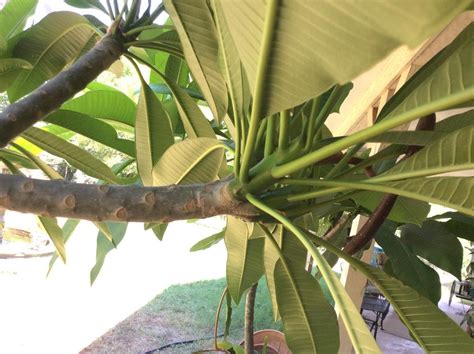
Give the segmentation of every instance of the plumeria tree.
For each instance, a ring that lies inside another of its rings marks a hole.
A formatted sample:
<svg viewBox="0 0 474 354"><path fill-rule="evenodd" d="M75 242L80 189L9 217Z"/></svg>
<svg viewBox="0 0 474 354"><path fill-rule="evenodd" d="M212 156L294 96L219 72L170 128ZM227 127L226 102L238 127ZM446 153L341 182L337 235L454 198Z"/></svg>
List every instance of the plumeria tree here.
<svg viewBox="0 0 474 354"><path fill-rule="evenodd" d="M472 352L473 341L436 306L440 296L439 276L420 257L460 278L462 250L458 237L473 240L474 177L446 176L452 172L474 170L474 110L437 122L435 113L453 108L472 107L474 101L473 24L469 25L456 39L420 69L384 106L373 125L347 136L334 136L325 123L330 114L338 111L353 86L350 81L405 43L413 48L445 27L457 14L469 9L470 0L362 2L287 0L164 0L164 4L142 1L65 0L68 5L102 12L110 18L107 24L94 16L65 11L53 12L31 26L25 26L36 5L36 0L9 0L0 12L0 91L6 91L9 105L0 113L0 159L12 173L0 176L0 207L36 214L56 247L58 258L66 259L65 243L80 219L93 221L99 230L97 264L90 273L93 282L108 252L121 242L129 222L141 222L161 239L169 221L227 215L226 230L200 242L194 249L205 249L223 238L228 251L226 295L237 304L247 292L250 305L257 281L265 276L276 320L281 318L288 344L293 353L336 353L339 346L336 308L357 353L381 352L332 268L340 258L365 275L387 298L416 341L427 351ZM135 70L139 100L94 79L119 59L128 61ZM61 175L38 156L42 150L55 155L97 181L94 185L63 181ZM77 134L117 151L122 160L111 167L71 140ZM391 259L382 271L358 260L361 252L375 238ZM41 169L49 180L30 179L22 176L21 167ZM430 203L438 204L456 211L428 219ZM368 219L355 235L348 235L348 225L360 214ZM335 302L335 309L324 298L318 279L323 277ZM392 131L399 126L418 120L414 131ZM367 142L385 143L377 153L366 149ZM246 352L252 353L251 325L246 334ZM56 216L70 219L60 228ZM135 165L137 174L121 172ZM209 116L204 115L201 107L208 106Z"/></svg>

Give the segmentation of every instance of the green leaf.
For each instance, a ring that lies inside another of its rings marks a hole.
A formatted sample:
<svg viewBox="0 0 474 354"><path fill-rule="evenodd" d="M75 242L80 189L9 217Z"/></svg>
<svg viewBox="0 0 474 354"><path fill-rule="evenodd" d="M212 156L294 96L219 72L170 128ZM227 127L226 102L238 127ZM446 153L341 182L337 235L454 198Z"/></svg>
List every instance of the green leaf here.
<svg viewBox="0 0 474 354"><path fill-rule="evenodd" d="M70 143L69 142L39 128L31 127L21 135L22 137L32 143L50 153L66 160L73 166L79 169L90 176L112 183L120 183L119 178L111 171L109 167L86 151Z"/></svg>
<svg viewBox="0 0 474 354"><path fill-rule="evenodd" d="M367 140L371 142L376 142L393 143L403 145L412 145L423 146L428 145L433 142L433 141L444 137L445 134L439 132L425 131L389 131L391 132L386 132L369 139Z"/></svg>
<svg viewBox="0 0 474 354"><path fill-rule="evenodd" d="M16 34L22 31L26 23L27 18L31 15L36 7L38 0L13 0L11 1L7 1L3 8L0 11L0 36L7 40L12 37Z"/></svg>
<svg viewBox="0 0 474 354"><path fill-rule="evenodd" d="M64 242L64 238L63 234L62 229L58 226L56 218L53 218L41 216L37 216L38 222L42 229L46 232L53 243L55 247L56 251L59 255L64 263L66 263L66 252Z"/></svg>
<svg viewBox="0 0 474 354"><path fill-rule="evenodd" d="M449 117L441 121L436 123L435 128L435 132L450 133L459 129L472 125L474 121L474 109L466 112Z"/></svg>
<svg viewBox="0 0 474 354"><path fill-rule="evenodd" d="M324 247L346 261L352 266L366 276L370 281L374 283L389 301L402 321L407 327L414 338L427 353L435 352L472 353L472 341L464 331L443 312L429 300L421 296L414 290L377 268L362 262L357 259L350 256L321 238L312 238L316 245ZM274 211L270 211L271 215L285 222L285 227L291 227L297 231L289 221ZM313 249L313 253L318 251L312 243L308 243L308 248ZM330 284L327 277L323 274L326 281L331 290ZM256 204L254 200L251 200L253 204Z"/></svg>
<svg viewBox="0 0 474 354"><path fill-rule="evenodd" d="M416 178L392 182L376 183L369 180L362 182L355 182L338 180L336 181L315 181L314 185L323 185L333 187L341 187L345 189L357 189L395 194L418 200L424 201L441 205L460 211L468 215L474 216L474 197L472 196L474 189L474 177L431 177L429 178Z"/></svg>
<svg viewBox="0 0 474 354"><path fill-rule="evenodd" d="M216 139L206 138L194 138L185 140L171 146L164 154L153 169L153 185L187 184L202 183L210 182L216 179L220 164L223 158L224 150L223 144Z"/></svg>
<svg viewBox="0 0 474 354"><path fill-rule="evenodd" d="M31 161L20 154L16 152L9 149L3 148L1 149L0 150L0 157L5 159L11 162L11 163L18 164L24 168L33 169L35 168L35 164L31 162Z"/></svg>
<svg viewBox="0 0 474 354"><path fill-rule="evenodd" d="M110 230L113 238L113 243L109 241L107 237L100 230L97 236L96 263L90 272L90 280L91 286L97 278L104 263L106 255L112 250L117 247L122 240L125 235L127 229L128 223L108 222L106 224Z"/></svg>
<svg viewBox="0 0 474 354"><path fill-rule="evenodd" d="M430 206L428 203L404 197L398 197L397 200L389 214L388 219L401 223L410 223L418 225L421 225L426 218L430 210ZM365 192L353 194L350 198L352 199L358 204L371 211L375 209L383 197L383 193Z"/></svg>
<svg viewBox="0 0 474 354"><path fill-rule="evenodd" d="M167 94L171 95L173 93L172 92L167 85L163 84L150 84L150 88L156 93L161 94ZM201 100L205 100L201 93L192 89L180 86L181 89L188 94L193 98Z"/></svg>
<svg viewBox="0 0 474 354"><path fill-rule="evenodd" d="M460 213L454 212L449 212L435 217L438 218L442 218L446 217L451 219L444 223L445 227L452 233L458 237L463 238L472 242L474 242L474 232L471 230L474 230L474 218L465 215Z"/></svg>
<svg viewBox="0 0 474 354"><path fill-rule="evenodd" d="M286 261L280 258L276 264L274 274L278 306L282 319L287 344L293 353L337 353L339 345L337 318L333 308L326 300L317 280L303 268L294 266L291 261Z"/></svg>
<svg viewBox="0 0 474 354"><path fill-rule="evenodd" d="M149 186L153 185L153 168L169 147L174 144L174 138L170 120L161 103L147 84L142 79L142 87L137 108L137 115L135 123L135 137L136 149L137 167L142 181L145 186Z"/></svg>
<svg viewBox="0 0 474 354"><path fill-rule="evenodd" d="M224 239L228 254L227 263L227 287L235 303L239 303L244 292L259 280L263 273L263 262L262 258L264 243L264 239L260 238L254 239L249 239L253 225L236 218L228 216L227 221L227 227L225 231Z"/></svg>
<svg viewBox="0 0 474 354"><path fill-rule="evenodd" d="M443 98L474 87L474 76L472 72L472 54L474 46L474 24L471 23L453 42L432 59L411 77L408 81L386 104L378 116L377 121L390 117L392 117L414 109L419 106L428 104L438 101ZM472 105L474 99L471 98L467 105Z"/></svg>
<svg viewBox="0 0 474 354"><path fill-rule="evenodd" d="M63 104L62 109L81 113L92 117L110 120L122 123L129 126L135 126L136 107L135 103L127 96L119 91L105 90L101 89L88 92Z"/></svg>
<svg viewBox="0 0 474 354"><path fill-rule="evenodd" d="M281 252L287 260L291 261L293 266L304 269L307 258L307 251L301 243L291 234L280 225L273 231L273 236ZM265 241L264 252L264 267L267 284L271 298L274 317L275 321L280 317L276 295L275 281L274 276L275 267L277 262L280 258L280 254L269 241Z"/></svg>
<svg viewBox="0 0 474 354"><path fill-rule="evenodd" d="M384 252L389 258L384 267L384 271L401 281L406 285L416 290L420 294L424 296L435 304L437 304L441 296L441 286L439 276L436 271L421 261L399 237L395 236L396 225L383 228L388 223L385 223L377 233L375 239L379 245L383 248Z"/></svg>
<svg viewBox="0 0 474 354"><path fill-rule="evenodd" d="M17 43L13 51L15 57L26 60L32 64L33 69L22 71L8 91L10 101L15 101L21 97L39 87L42 83L58 74L63 68L76 60L82 53L96 35L95 31L83 16L70 12L54 12L49 14L41 21L22 34L21 38Z"/></svg>
<svg viewBox="0 0 474 354"><path fill-rule="evenodd" d="M288 219L275 210L272 209L248 193L246 197L248 201L281 223L288 230L293 233L309 252L313 258L328 287L335 302L336 308L339 312L344 322L356 353L381 353L377 345L366 324L359 313L359 309L357 309L339 280L337 276L316 247L313 241L317 244L323 243L325 248L329 250L333 250L339 257L343 258L338 252L343 254L349 258L352 258L329 243L311 234L309 236L296 226Z"/></svg>
<svg viewBox="0 0 474 354"><path fill-rule="evenodd" d="M4 59L0 59L0 92L7 90L21 72L21 69L32 69L32 65L28 62L22 59L14 58L6 58Z"/></svg>
<svg viewBox="0 0 474 354"><path fill-rule="evenodd" d="M28 150L17 144L12 142L9 144L19 151L29 159L40 169L41 169L46 176L51 179L63 179L63 177L50 166L46 163L42 161L39 157L35 155Z"/></svg>
<svg viewBox="0 0 474 354"><path fill-rule="evenodd" d="M64 241L64 243L66 243L78 225L80 221L81 220L73 219L68 219L65 223L62 228L62 232ZM52 255L48 267L47 277L48 276L52 269L52 268L56 261L58 257L58 253L57 252Z"/></svg>
<svg viewBox="0 0 474 354"><path fill-rule="evenodd" d="M246 110L244 106L244 92L250 90L243 85L246 83L243 78L243 70L237 48L231 35L222 10L221 2L213 0L212 4L216 26L216 30L218 37L220 50L219 52L221 71L223 72L227 85L231 100L233 113L236 119L243 119L244 113Z"/></svg>
<svg viewBox="0 0 474 354"><path fill-rule="evenodd" d="M110 147L127 155L135 158L135 142L128 140L119 138L115 129L110 125L98 119L96 119L82 113L60 109L47 116L45 121L65 128L80 134L104 145Z"/></svg>
<svg viewBox="0 0 474 354"><path fill-rule="evenodd" d="M386 181L399 180L409 178L433 175L450 172L474 169L474 155L472 152L474 137L474 124L448 134L441 138L432 142L418 152L407 159L401 162L386 172L372 179L377 182Z"/></svg>
<svg viewBox="0 0 474 354"><path fill-rule="evenodd" d="M215 134L210 124L194 100L178 85L166 77L162 75L162 79L170 89L172 93L187 135L191 138L202 137L215 138Z"/></svg>
<svg viewBox="0 0 474 354"><path fill-rule="evenodd" d="M428 220L423 223L421 228L414 225L407 224L400 227L401 233L401 240L406 245L415 253L440 268L450 273L461 280L461 273L463 254L462 246L456 236L451 233L445 228L443 224L432 220Z"/></svg>
<svg viewBox="0 0 474 354"><path fill-rule="evenodd" d="M107 10L104 7L100 2L99 0L65 0L65 4L66 3L71 6L79 8L87 9L88 8L94 8L102 11L103 12L107 14Z"/></svg>
<svg viewBox="0 0 474 354"><path fill-rule="evenodd" d="M191 247L190 252L194 252L204 250L209 248L218 243L224 238L225 230L222 230L222 231L207 237L201 240L195 244Z"/></svg>
<svg viewBox="0 0 474 354"><path fill-rule="evenodd" d="M158 239L158 240L162 241L165 233L167 229L168 225L169 224L155 223L147 223L149 224L145 224L145 230L151 230L155 235Z"/></svg>
<svg viewBox="0 0 474 354"><path fill-rule="evenodd" d="M449 23L455 16L469 5L469 1L457 1L454 6L451 0L433 2L428 0L413 2L409 0L400 0L395 3L379 1L366 7L354 2L340 1L316 1L296 0L283 2L255 0L225 1L221 2L230 31L237 47L253 92L257 86L264 85L262 117L293 107L321 94L336 83L342 84L352 79L376 63L397 47L404 44L414 47Z"/></svg>
<svg viewBox="0 0 474 354"><path fill-rule="evenodd" d="M226 85L219 68L218 51L218 42L214 22L207 4L206 0L176 0L172 1L164 1L167 11L172 19L180 38L187 63L205 98L211 110L216 121L220 122L223 118L227 111L227 94Z"/></svg>
<svg viewBox="0 0 474 354"><path fill-rule="evenodd" d="M421 347L428 353L440 352L461 353L472 353L472 339L452 320L448 316L429 300L423 297L411 288L380 270L351 257L343 257L342 251L340 256L350 263L353 267L360 271L372 281L384 295L391 304L404 324Z"/></svg>

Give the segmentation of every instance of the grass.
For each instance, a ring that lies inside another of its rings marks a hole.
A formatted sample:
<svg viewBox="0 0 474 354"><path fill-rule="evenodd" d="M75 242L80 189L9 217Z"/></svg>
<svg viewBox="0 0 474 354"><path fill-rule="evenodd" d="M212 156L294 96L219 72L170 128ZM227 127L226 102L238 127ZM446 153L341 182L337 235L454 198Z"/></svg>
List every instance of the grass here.
<svg viewBox="0 0 474 354"><path fill-rule="evenodd" d="M174 346L168 350L173 353L187 353L212 346L212 339L208 339L213 335L214 318L217 306L221 295L226 285L226 280L222 278L217 280L201 281L189 284L171 286L145 306L142 310L149 314L167 318L167 323L180 333L180 337L186 340L201 338L208 338L190 344ZM254 323L255 330L269 329L283 330L281 321L274 322L271 301L266 282L262 279L259 283L256 297ZM234 343L240 343L243 337L245 296L239 305L233 304L232 321L228 340ZM225 322L225 304L224 304L219 323L219 334L223 334ZM326 297L332 302L327 288L321 280L322 289Z"/></svg>
<svg viewBox="0 0 474 354"><path fill-rule="evenodd" d="M217 279L219 280L201 281L189 284L171 286L145 306L142 310L148 313L167 318L167 322L178 332L183 340L209 337L213 335L215 313L222 292L226 285L225 279ZM255 306L255 330L272 328L273 329L282 330L281 321L273 322L273 317L270 298L265 281L261 280L258 287ZM244 318L244 297L238 306L233 304L232 322L230 329L230 341L239 342L243 338ZM172 349L172 353L183 352L190 352L194 350L211 347L212 340L208 339L184 346L177 346ZM219 334L223 333L225 321L225 303L220 317Z"/></svg>

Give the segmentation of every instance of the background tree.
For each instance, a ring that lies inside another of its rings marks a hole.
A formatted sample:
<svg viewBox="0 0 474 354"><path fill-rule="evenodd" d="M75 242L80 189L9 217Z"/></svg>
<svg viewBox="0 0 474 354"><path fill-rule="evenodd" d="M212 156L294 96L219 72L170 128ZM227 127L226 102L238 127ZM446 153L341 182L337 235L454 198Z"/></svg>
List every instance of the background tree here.
<svg viewBox="0 0 474 354"><path fill-rule="evenodd" d="M228 253L227 291L235 302L264 275L267 279L276 318L282 319L288 344L294 353L338 352L338 331L335 310L325 299L318 282L306 269L307 252L312 256L319 276L324 278L357 352L380 352L362 318L330 267L341 257L365 275L385 295L418 343L427 351L472 352L472 341L435 305L439 299L439 280L418 256L460 277L459 237L471 238L465 231L474 216L473 177L448 177L441 174L474 169L472 110L437 123L433 113L455 107L471 107L474 98L473 31L472 24L407 82L381 110L374 125L348 136L333 136L324 123L331 112L337 112L353 85L349 82L401 44L416 46L469 6L469 1L372 2L366 6L349 2L291 0L286 1L174 0L158 6L136 0L122 3L81 0L65 1L77 7L98 9L110 17L110 23L104 25L97 17L55 11L24 31L24 24L36 5L36 0L10 0L0 13L0 89L7 92L10 103L0 114L0 157L14 175L0 175L0 207L37 214L53 241L61 258L66 257L64 244L79 219L93 220L99 229L97 266L91 271L91 281L97 276L107 251L117 245L125 234L127 222L143 222L161 238L169 221L228 214L226 230L201 244L208 245L224 237ZM93 80L122 56L131 62L142 88L137 102L116 89ZM69 164L98 181L95 185L64 182L60 174L38 157L38 148L66 160ZM110 167L82 146L69 142L76 133L122 153L121 162ZM375 237L392 259L385 272L358 261L357 254ZM368 221L356 235L348 238L346 226L359 214L368 215ZM40 168L51 181L29 179L21 176L20 166ZM458 211L427 220L429 203L439 204ZM362 149L366 142L385 142L385 148L370 156ZM418 119L416 131L394 133L391 129ZM415 211L408 220L396 212L408 205ZM123 169L136 165L138 177L122 175ZM54 218L58 216L71 218L61 230ZM154 22L166 10L170 17L163 25ZM211 120L202 113L203 104L209 108ZM330 220L330 230L320 230Z"/></svg>

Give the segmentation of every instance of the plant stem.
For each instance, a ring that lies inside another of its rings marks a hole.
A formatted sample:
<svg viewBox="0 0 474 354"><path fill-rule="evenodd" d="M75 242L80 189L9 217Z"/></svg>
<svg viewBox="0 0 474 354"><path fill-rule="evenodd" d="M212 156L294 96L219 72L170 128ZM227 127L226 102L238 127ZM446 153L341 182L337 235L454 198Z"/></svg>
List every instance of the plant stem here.
<svg viewBox="0 0 474 354"><path fill-rule="evenodd" d="M257 289L258 283L249 288L246 298L245 311L245 326L244 330L245 334L245 354L254 354L254 314L256 293Z"/></svg>
<svg viewBox="0 0 474 354"><path fill-rule="evenodd" d="M226 287L223 292L220 298L217 309L215 317L214 326L214 347L217 351L219 349L218 346L217 340L218 336L218 326L220 314L224 300L226 297L228 290L228 288Z"/></svg>
<svg viewBox="0 0 474 354"><path fill-rule="evenodd" d="M267 121L268 119L266 130L265 146L264 151L264 157L268 157L273 151L274 145L274 138L275 116L273 115L267 118Z"/></svg>
<svg viewBox="0 0 474 354"><path fill-rule="evenodd" d="M278 148L281 150L286 150L288 146L289 140L289 118L290 118L289 114L289 110L285 110L280 113L280 120L279 133Z"/></svg>
<svg viewBox="0 0 474 354"><path fill-rule="evenodd" d="M469 88L463 91L458 92L433 102L419 106L413 109L395 116L387 118L380 122L370 127L325 146L320 149L302 156L298 159L276 167L272 168L272 176L276 178L281 178L313 164L346 148L365 141L370 138L401 125L434 112L443 110L469 101L474 99L474 88Z"/></svg>

